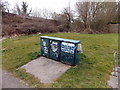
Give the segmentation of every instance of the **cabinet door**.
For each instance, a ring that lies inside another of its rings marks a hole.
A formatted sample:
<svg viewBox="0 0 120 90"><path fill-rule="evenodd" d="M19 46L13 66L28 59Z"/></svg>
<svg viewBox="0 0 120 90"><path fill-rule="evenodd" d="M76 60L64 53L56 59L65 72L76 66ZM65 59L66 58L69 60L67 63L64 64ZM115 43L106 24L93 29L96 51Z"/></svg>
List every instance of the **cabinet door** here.
<svg viewBox="0 0 120 90"><path fill-rule="evenodd" d="M49 57L49 40L47 39L42 38L41 41L41 55L44 56Z"/></svg>
<svg viewBox="0 0 120 90"><path fill-rule="evenodd" d="M71 43L63 42L61 44L61 51L60 58L61 62L66 63L71 65L75 65L74 64L75 50L75 44Z"/></svg>
<svg viewBox="0 0 120 90"><path fill-rule="evenodd" d="M60 42L55 40L50 40L50 58L55 60L59 60L59 56L60 46Z"/></svg>
<svg viewBox="0 0 120 90"><path fill-rule="evenodd" d="M74 65L74 55L67 53L61 52L60 57L60 61L67 64L72 65Z"/></svg>

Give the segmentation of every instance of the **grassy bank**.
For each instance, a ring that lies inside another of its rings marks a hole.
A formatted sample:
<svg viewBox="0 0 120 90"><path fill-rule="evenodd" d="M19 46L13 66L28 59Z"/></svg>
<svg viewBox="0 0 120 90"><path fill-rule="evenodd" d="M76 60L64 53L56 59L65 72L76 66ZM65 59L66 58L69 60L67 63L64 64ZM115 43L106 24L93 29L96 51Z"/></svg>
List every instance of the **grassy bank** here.
<svg viewBox="0 0 120 90"><path fill-rule="evenodd" d="M114 50L117 50L118 48L118 41L117 34L88 34L70 33L58 33L54 34L43 34L43 35L59 37L70 39L80 40L82 44L83 48L83 54L81 55L81 59L78 66L74 67L70 69L64 74L56 81L52 84L46 87L63 87L90 88L103 88L108 87L107 82L107 81L109 78L110 73L113 69L113 56ZM28 36L24 36L18 37L11 39L7 39L3 40L3 69L5 69L11 72L15 75L28 82L29 82L30 85L33 85L33 87L44 87L44 85L40 83L37 79L30 75L26 73L24 73L24 70L20 70L16 71L16 69L32 60L33 59L38 57L39 55L38 53L40 48L39 41L39 36L41 35L30 35Z"/></svg>

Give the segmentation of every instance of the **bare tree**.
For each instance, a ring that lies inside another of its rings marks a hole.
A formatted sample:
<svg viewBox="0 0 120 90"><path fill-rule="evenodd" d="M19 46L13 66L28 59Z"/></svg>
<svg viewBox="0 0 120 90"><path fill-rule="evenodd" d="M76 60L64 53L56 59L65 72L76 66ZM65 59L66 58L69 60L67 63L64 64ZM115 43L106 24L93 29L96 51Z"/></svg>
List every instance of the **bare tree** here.
<svg viewBox="0 0 120 90"><path fill-rule="evenodd" d="M52 15L51 16L53 20L57 20L58 21L60 16L61 15L55 12L54 12L50 14Z"/></svg>
<svg viewBox="0 0 120 90"><path fill-rule="evenodd" d="M27 2L22 2L22 6L21 4L22 8L22 13L23 15L27 15L27 12L28 6Z"/></svg>
<svg viewBox="0 0 120 90"><path fill-rule="evenodd" d="M43 9L35 9L34 11L33 9L32 15L36 17L39 17L47 19L51 19L52 17L52 11L51 10Z"/></svg>
<svg viewBox="0 0 120 90"><path fill-rule="evenodd" d="M74 13L73 15L72 10L69 9L69 7L65 8L64 8L61 15L61 19L62 21L71 32L71 24L74 20L73 16L74 18Z"/></svg>
<svg viewBox="0 0 120 90"><path fill-rule="evenodd" d="M3 12L9 12L9 7L8 9L9 3L6 1L1 1L0 6L0 10Z"/></svg>
<svg viewBox="0 0 120 90"><path fill-rule="evenodd" d="M117 3L115 2L77 2L76 5L77 12L79 16L79 20L80 20L82 24L83 22L83 28L88 29L93 31L91 32L95 32L97 30L99 31L104 28L105 30L105 26L106 26L108 22L114 21L117 16L116 12L117 10Z"/></svg>
<svg viewBox="0 0 120 90"><path fill-rule="evenodd" d="M41 10L42 9L35 9L34 11L33 9L32 16L37 17L42 17Z"/></svg>
<svg viewBox="0 0 120 90"><path fill-rule="evenodd" d="M22 2L22 6L21 4L22 8L22 14L25 15L29 15L31 13L32 9L28 10L28 3L26 2Z"/></svg>
<svg viewBox="0 0 120 90"><path fill-rule="evenodd" d="M78 14L81 21L81 23L82 21L85 29L89 26L87 26L88 24L88 20L90 12L89 10L90 8L89 9L90 5L90 2L77 2L76 5Z"/></svg>
<svg viewBox="0 0 120 90"><path fill-rule="evenodd" d="M32 10L33 9L28 10L28 5L29 7L28 3L23 1L21 5L21 6L17 4L16 5L16 10L14 10L15 13L16 11L18 15L29 16L31 14Z"/></svg>
<svg viewBox="0 0 120 90"><path fill-rule="evenodd" d="M52 11L46 9L42 9L41 11L42 17L47 19L51 19L53 17L51 15Z"/></svg>
<svg viewBox="0 0 120 90"><path fill-rule="evenodd" d="M19 6L20 5L16 4L16 8L19 16L20 14L21 16L21 11Z"/></svg>

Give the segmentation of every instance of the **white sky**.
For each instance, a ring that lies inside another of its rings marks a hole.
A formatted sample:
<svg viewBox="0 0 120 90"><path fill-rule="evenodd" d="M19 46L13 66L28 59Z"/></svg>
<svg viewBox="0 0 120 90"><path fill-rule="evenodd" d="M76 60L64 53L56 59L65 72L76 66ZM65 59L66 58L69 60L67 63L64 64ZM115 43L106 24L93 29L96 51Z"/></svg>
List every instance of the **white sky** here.
<svg viewBox="0 0 120 90"><path fill-rule="evenodd" d="M33 12L35 9L47 9L49 11L60 13L61 13L62 9L69 6L69 1L70 1L70 5L72 10L75 10L75 4L77 1L81 1L82 3L82 1L87 2L85 1L90 1L97 2L95 1L99 2L104 1L109 2L116 1L120 1L120 0L3 0L4 1L8 1L9 5L9 10L12 10L17 2L19 4L23 1L24 1L28 3L29 5L29 10L31 7Z"/></svg>
<svg viewBox="0 0 120 90"><path fill-rule="evenodd" d="M9 2L7 3L11 4L9 5L10 9L13 9L16 3L21 3L23 1L27 2L29 4L29 8L32 8L33 10L38 9L45 9L57 12L58 13L60 13L63 8L68 7L69 3L69 0L4 0ZM79 1L77 0L70 0L71 9L74 9L75 7L75 5L76 1Z"/></svg>

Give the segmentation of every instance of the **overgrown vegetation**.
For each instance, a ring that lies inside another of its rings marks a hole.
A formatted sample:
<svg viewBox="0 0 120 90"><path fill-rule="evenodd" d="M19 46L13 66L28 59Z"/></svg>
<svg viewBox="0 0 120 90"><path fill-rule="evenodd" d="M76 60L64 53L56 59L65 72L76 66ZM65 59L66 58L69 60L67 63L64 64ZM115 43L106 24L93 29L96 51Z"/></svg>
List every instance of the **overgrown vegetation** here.
<svg viewBox="0 0 120 90"><path fill-rule="evenodd" d="M80 28L84 29L83 30L87 29L89 31L87 32L96 33L105 32L109 32L108 23L110 22L114 22L116 21L117 23L118 19L118 3L116 2L77 2L76 4L77 12L79 16L77 20L81 23L78 23L77 27Z"/></svg>
<svg viewBox="0 0 120 90"><path fill-rule="evenodd" d="M53 14L51 11L51 13L46 10L43 10L44 13L43 13L39 10L36 11L35 14L32 11L32 9L28 8L30 6L26 3L28 2L22 2L21 7L17 4L13 10L14 15L6 12L9 11L8 4L8 1L6 5L6 2L1 3L0 6L3 10L3 29L2 36L6 36L21 35L26 35L40 33L46 33L65 32L76 32L93 34L96 33L109 33L109 26L108 24L112 22L118 22L118 8L120 5L118 2L85 2L77 1L75 6L76 8L77 9L73 10L70 8L70 4L68 7L64 8L63 9L61 13L57 13L53 11ZM16 10L17 14L15 12ZM36 15L37 14L39 15ZM41 15L42 14L42 17Z"/></svg>
<svg viewBox="0 0 120 90"><path fill-rule="evenodd" d="M83 48L83 54L80 55L81 61L80 59L79 65L75 66L70 69L59 78L53 84L46 86L45 86L42 84L35 78L31 75L28 74L23 71L25 70L15 70L18 68L23 65L27 63L33 59L38 57L39 55L40 45L39 44L39 35L32 35L26 36L16 37L12 39L8 39L3 40L3 60L2 65L3 63L3 69L5 69L13 73L17 76L24 80L34 87L54 87L65 88L69 87L74 88L104 88L108 87L107 82L107 80L109 80L110 73L113 71L114 60L113 53L114 55L114 50L118 50L118 38L117 34L89 34L69 33L54 33L52 34L41 34L44 35L58 37L60 37L70 39L80 40L82 44Z"/></svg>
<svg viewBox="0 0 120 90"><path fill-rule="evenodd" d="M45 19L41 18L31 17L23 17L13 14L7 13L3 13L4 15L3 14L3 19L1 20L3 20L2 24L3 22L2 28L3 26L2 30L3 28L2 32L2 36L5 36L3 37L7 36L9 37L17 35L17 36L20 35L27 35L39 33L50 33L61 32L65 32L66 30L67 29L62 26L61 25L58 21Z"/></svg>

